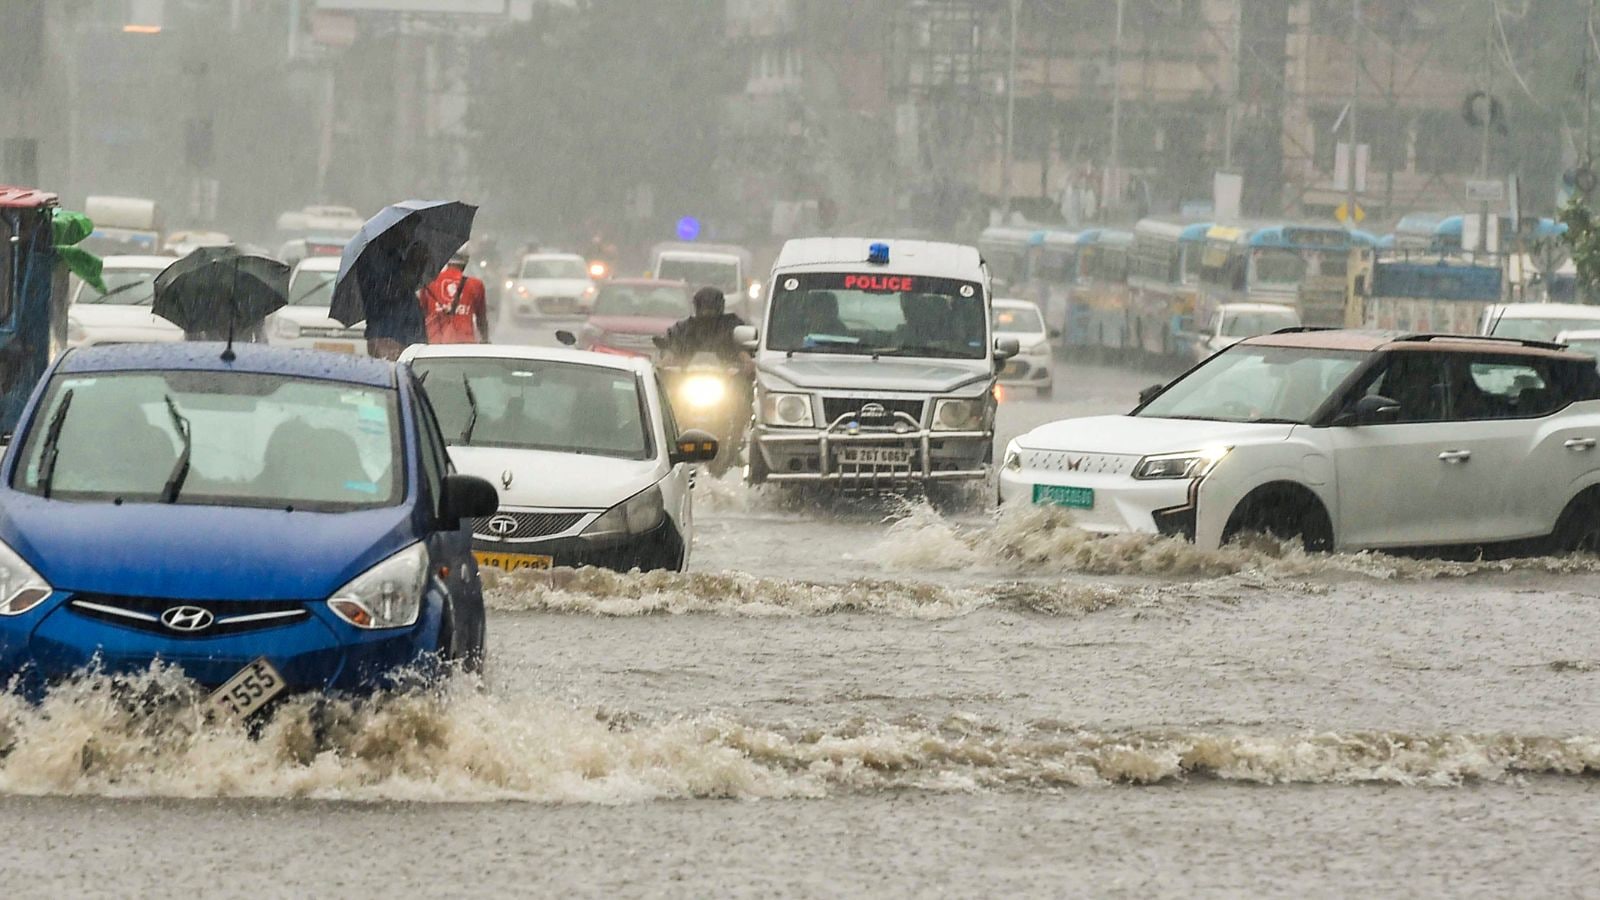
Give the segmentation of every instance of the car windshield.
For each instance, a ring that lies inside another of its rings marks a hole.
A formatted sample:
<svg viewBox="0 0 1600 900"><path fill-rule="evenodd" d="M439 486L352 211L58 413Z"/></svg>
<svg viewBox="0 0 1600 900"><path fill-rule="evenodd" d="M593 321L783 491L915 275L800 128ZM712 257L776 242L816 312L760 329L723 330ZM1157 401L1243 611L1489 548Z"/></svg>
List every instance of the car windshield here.
<svg viewBox="0 0 1600 900"><path fill-rule="evenodd" d="M1300 322L1298 315L1293 310L1259 310L1225 313L1222 324L1221 336L1246 338L1271 333L1280 329L1298 326Z"/></svg>
<svg viewBox="0 0 1600 900"><path fill-rule="evenodd" d="M739 265L733 261L699 260L674 257L665 257L660 260L655 276L665 280L682 281L696 288L707 286L716 287L730 297L737 295L743 290L739 282Z"/></svg>
<svg viewBox="0 0 1600 900"><path fill-rule="evenodd" d="M581 260L573 258L541 258L524 260L520 274L520 278L533 279L585 279L589 277L586 264Z"/></svg>
<svg viewBox="0 0 1600 900"><path fill-rule="evenodd" d="M549 451L648 460L653 453L639 380L631 370L543 360L456 357L417 359L412 363L438 416L444 434L449 444Z"/></svg>
<svg viewBox="0 0 1600 900"><path fill-rule="evenodd" d="M680 319L692 315L693 309L691 300L686 290L680 286L642 286L611 284L602 287L596 297L593 314L599 316L643 317Z"/></svg>
<svg viewBox="0 0 1600 900"><path fill-rule="evenodd" d="M1241 344L1221 353L1176 382L1136 413L1140 417L1252 422L1305 423L1369 355L1361 352L1305 348L1270 347Z"/></svg>
<svg viewBox="0 0 1600 900"><path fill-rule="evenodd" d="M978 284L956 280L884 273L867 275L819 274L779 277L772 303L768 346L771 350L899 357L925 357L979 359L987 357L984 293Z"/></svg>
<svg viewBox="0 0 1600 900"><path fill-rule="evenodd" d="M107 289L103 294L86 283L78 293L76 302L82 304L148 306L154 302L154 280L164 270L155 268L115 269L107 267L102 271L102 279Z"/></svg>
<svg viewBox="0 0 1600 900"><path fill-rule="evenodd" d="M330 271L316 271L303 269L295 272L289 287L288 304L294 306L331 308L333 291L337 273Z"/></svg>
<svg viewBox="0 0 1600 900"><path fill-rule="evenodd" d="M1561 332L1591 329L1600 325L1600 318L1502 318L1495 322L1490 333L1494 336L1526 340L1553 341Z"/></svg>
<svg viewBox="0 0 1600 900"><path fill-rule="evenodd" d="M1039 312L1033 308L996 307L992 312L992 328L998 332L1021 333L1030 334L1044 332L1044 326Z"/></svg>
<svg viewBox="0 0 1600 900"><path fill-rule="evenodd" d="M394 391L345 383L243 373L142 371L138 372L60 374L53 378L38 416L33 420L12 485L20 490L70 500L116 502L129 501L341 511L396 505L403 492ZM189 450L187 473L181 470L186 442Z"/></svg>
<svg viewBox="0 0 1600 900"><path fill-rule="evenodd" d="M1307 267L1307 261L1298 251L1274 248L1255 251L1252 255L1255 281L1264 283L1277 284L1297 284L1303 280Z"/></svg>

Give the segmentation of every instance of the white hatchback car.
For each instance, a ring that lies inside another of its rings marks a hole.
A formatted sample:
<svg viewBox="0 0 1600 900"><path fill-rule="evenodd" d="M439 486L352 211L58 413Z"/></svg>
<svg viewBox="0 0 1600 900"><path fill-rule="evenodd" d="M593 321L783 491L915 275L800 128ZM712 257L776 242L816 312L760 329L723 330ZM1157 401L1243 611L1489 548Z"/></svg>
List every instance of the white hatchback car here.
<svg viewBox="0 0 1600 900"><path fill-rule="evenodd" d="M1194 345L1196 363L1244 339L1302 325L1300 315L1293 307L1279 304L1253 303L1221 303L1205 323Z"/></svg>
<svg viewBox="0 0 1600 900"><path fill-rule="evenodd" d="M1015 338L1019 347L1018 355L1006 360L999 378L1000 383L1010 386L1033 388L1039 397L1051 396L1053 386L1051 333L1046 328L1042 314L1037 305L1025 300L996 298L993 302L991 314L993 334L997 338Z"/></svg>
<svg viewBox="0 0 1600 900"><path fill-rule="evenodd" d="M1480 324L1480 333L1492 336L1553 342L1561 332L1587 329L1600 329L1600 305L1549 303L1493 304L1485 308Z"/></svg>
<svg viewBox="0 0 1600 900"><path fill-rule="evenodd" d="M272 314L266 324L267 342L272 345L367 356L364 324L347 326L329 316L335 282L341 261L339 257L309 257L297 265L290 277L287 304Z"/></svg>
<svg viewBox="0 0 1600 900"><path fill-rule="evenodd" d="M155 278L176 260L173 256L109 256L104 259L102 279L108 290L103 294L85 282L77 281L72 297L68 320L68 347L77 347L116 343L172 342L184 340L184 332L174 324L152 313Z"/></svg>
<svg viewBox="0 0 1600 900"><path fill-rule="evenodd" d="M453 463L464 472L488 479L500 489L500 512L474 524L473 548L481 564L506 570L591 565L620 570L685 569L691 554L693 538L693 466L716 457L717 441L701 432L678 431L654 366L646 359L563 349L485 345L415 345L402 355L421 383L440 422Z"/></svg>
<svg viewBox="0 0 1600 900"><path fill-rule="evenodd" d="M1102 532L1143 532L1185 536L1210 549L1250 531L1300 538L1309 549L1419 548L1600 550L1600 377L1593 357L1542 343L1477 337L1307 330L1251 338L1234 345L1163 388L1151 390L1131 414L1059 421L1021 435L1008 446L1000 480L1003 501L1067 506L1084 529Z"/></svg>
<svg viewBox="0 0 1600 900"><path fill-rule="evenodd" d="M576 254L543 252L524 255L516 275L508 280L501 304L502 322L546 318L575 318L587 315L593 308L595 285L590 276L589 263L581 256Z"/></svg>

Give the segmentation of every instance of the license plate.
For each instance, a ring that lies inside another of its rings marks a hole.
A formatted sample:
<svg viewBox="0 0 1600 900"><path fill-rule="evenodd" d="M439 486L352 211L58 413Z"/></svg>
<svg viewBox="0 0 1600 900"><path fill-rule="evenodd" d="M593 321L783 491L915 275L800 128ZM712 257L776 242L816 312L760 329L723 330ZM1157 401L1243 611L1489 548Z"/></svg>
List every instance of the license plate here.
<svg viewBox="0 0 1600 900"><path fill-rule="evenodd" d="M893 447L847 447L838 448L838 459L840 463L848 465L904 466L909 464L913 455L912 449Z"/></svg>
<svg viewBox="0 0 1600 900"><path fill-rule="evenodd" d="M286 683L276 669L263 656L248 664L225 683L212 692L207 703L215 715L244 719L263 707L271 700L286 689Z"/></svg>
<svg viewBox="0 0 1600 900"><path fill-rule="evenodd" d="M1033 500L1035 504L1057 506L1078 509L1094 509L1094 490L1087 488L1053 485L1034 485Z"/></svg>
<svg viewBox="0 0 1600 900"><path fill-rule="evenodd" d="M499 569L506 572L512 572L524 569L542 570L551 568L553 564L553 557L545 555L521 554L474 551L474 555L480 565Z"/></svg>
<svg viewBox="0 0 1600 900"><path fill-rule="evenodd" d="M354 344L345 342L319 341L313 343L313 349L319 351L352 354L356 352Z"/></svg>

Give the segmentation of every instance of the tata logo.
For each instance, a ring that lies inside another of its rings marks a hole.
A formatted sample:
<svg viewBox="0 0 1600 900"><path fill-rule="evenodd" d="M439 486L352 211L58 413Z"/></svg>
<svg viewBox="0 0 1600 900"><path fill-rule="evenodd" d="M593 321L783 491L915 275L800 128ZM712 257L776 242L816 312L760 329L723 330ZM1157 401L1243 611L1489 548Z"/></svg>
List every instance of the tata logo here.
<svg viewBox="0 0 1600 900"><path fill-rule="evenodd" d="M861 419L882 419L888 417L888 410L883 404L875 402L864 404L859 413Z"/></svg>
<svg viewBox="0 0 1600 900"><path fill-rule="evenodd" d="M1085 461L1083 457L1077 458L1068 458L1065 465L1066 471L1076 472L1080 471Z"/></svg>
<svg viewBox="0 0 1600 900"><path fill-rule="evenodd" d="M211 612L203 608L185 605L170 608L161 613L160 620L164 626L173 631L192 633L202 631L210 627L215 619Z"/></svg>
<svg viewBox="0 0 1600 900"><path fill-rule="evenodd" d="M489 519L486 525L487 531L498 536L510 535L518 529L518 522L514 517L504 514L499 514Z"/></svg>

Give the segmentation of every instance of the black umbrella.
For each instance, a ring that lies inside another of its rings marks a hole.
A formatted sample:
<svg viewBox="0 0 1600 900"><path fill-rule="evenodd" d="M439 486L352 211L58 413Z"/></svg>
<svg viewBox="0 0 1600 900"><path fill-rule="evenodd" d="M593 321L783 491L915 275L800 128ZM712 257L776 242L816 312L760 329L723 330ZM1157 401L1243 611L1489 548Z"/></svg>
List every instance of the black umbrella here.
<svg viewBox="0 0 1600 900"><path fill-rule="evenodd" d="M290 269L283 261L233 245L200 247L172 264L155 279L152 312L183 329L190 338L228 340L248 334L270 314L285 305Z"/></svg>
<svg viewBox="0 0 1600 900"><path fill-rule="evenodd" d="M385 208L367 222L345 246L330 308L331 317L349 326L365 320L372 326L418 310L416 291L437 275L469 238L477 207L460 202L408 200Z"/></svg>

